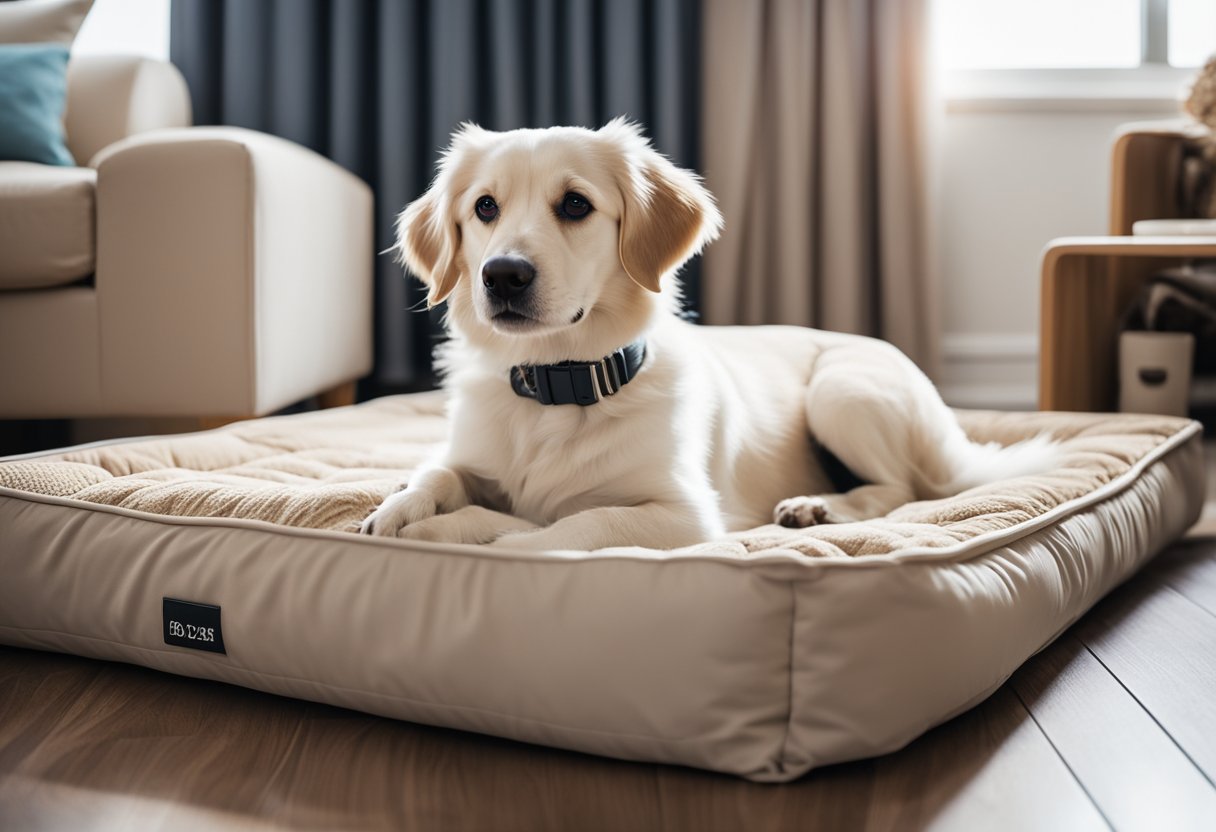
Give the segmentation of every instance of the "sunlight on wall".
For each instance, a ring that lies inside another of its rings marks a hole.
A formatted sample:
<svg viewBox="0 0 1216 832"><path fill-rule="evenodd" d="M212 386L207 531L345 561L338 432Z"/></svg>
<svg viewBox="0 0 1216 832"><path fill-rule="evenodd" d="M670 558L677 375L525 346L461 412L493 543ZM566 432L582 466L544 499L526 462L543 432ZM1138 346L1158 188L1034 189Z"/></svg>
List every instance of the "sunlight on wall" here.
<svg viewBox="0 0 1216 832"><path fill-rule="evenodd" d="M169 51L170 0L96 0L71 49L76 54L137 54L168 61Z"/></svg>

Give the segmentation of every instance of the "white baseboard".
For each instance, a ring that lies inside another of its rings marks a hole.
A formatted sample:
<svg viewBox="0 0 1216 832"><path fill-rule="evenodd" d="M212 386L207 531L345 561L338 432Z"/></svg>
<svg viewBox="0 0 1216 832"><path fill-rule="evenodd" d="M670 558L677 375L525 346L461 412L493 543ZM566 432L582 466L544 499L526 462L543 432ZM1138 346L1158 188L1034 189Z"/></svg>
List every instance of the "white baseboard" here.
<svg viewBox="0 0 1216 832"><path fill-rule="evenodd" d="M995 361L1020 363L1037 361L1038 353L1038 335L1034 333L946 333L942 340L943 358L948 362L959 362L982 363Z"/></svg>
<svg viewBox="0 0 1216 832"><path fill-rule="evenodd" d="M952 407L966 409L1020 411L1031 411L1037 409L1037 392L1032 385L1010 383L1006 384L946 383L939 385L939 390L946 403Z"/></svg>
<svg viewBox="0 0 1216 832"><path fill-rule="evenodd" d="M1037 405L1037 382L1038 336L1034 333L947 333L942 340L942 375L938 386L946 402L952 406L963 408L1016 410L1034 410Z"/></svg>

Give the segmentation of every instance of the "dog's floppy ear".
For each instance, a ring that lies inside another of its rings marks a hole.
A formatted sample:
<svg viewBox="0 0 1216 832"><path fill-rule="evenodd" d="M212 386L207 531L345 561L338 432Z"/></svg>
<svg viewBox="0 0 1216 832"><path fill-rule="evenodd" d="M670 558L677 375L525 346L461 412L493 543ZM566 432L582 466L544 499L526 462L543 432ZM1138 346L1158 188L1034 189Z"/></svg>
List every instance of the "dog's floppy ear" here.
<svg viewBox="0 0 1216 832"><path fill-rule="evenodd" d="M494 134L466 121L453 133L451 141L440 162L438 174L426 193L406 207L397 219L397 251L400 262L429 286L428 305L433 307L445 300L455 288L461 276L463 262L459 252L462 239L460 226L453 215L452 207L467 185L468 166L475 162L481 149Z"/></svg>
<svg viewBox="0 0 1216 832"><path fill-rule="evenodd" d="M600 130L622 151L625 164L620 176L623 206L619 237L619 257L626 272L639 285L653 292L660 292L660 278L676 269L701 250L704 245L717 237L722 225L722 218L713 198L695 174L677 167L650 146L635 125L618 118Z"/></svg>
<svg viewBox="0 0 1216 832"><path fill-rule="evenodd" d="M407 206L397 219L397 251L401 262L429 287L427 302L429 306L435 306L447 298L455 287L460 277L459 257L460 231L454 220L450 218L439 189L441 181L437 180L428 192Z"/></svg>

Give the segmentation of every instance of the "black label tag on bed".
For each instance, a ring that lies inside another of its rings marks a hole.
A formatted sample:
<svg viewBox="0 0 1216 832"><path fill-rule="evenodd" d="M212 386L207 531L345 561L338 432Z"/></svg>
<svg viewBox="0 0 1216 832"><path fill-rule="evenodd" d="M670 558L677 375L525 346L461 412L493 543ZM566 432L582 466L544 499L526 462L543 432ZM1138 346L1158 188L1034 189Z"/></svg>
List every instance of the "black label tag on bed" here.
<svg viewBox="0 0 1216 832"><path fill-rule="evenodd" d="M171 645L226 654L221 629L221 608L217 606L184 601L165 597L163 601L163 615L164 643Z"/></svg>

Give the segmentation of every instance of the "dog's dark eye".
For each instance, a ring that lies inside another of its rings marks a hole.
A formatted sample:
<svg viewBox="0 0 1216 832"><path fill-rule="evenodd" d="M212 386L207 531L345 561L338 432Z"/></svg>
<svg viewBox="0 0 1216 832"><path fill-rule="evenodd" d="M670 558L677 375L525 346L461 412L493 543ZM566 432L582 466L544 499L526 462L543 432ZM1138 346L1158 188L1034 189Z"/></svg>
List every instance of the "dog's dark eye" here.
<svg viewBox="0 0 1216 832"><path fill-rule="evenodd" d="M591 211L592 207L588 200L583 196L574 192L568 192L564 197L559 209L559 212L562 217L567 219L578 220L585 218Z"/></svg>
<svg viewBox="0 0 1216 832"><path fill-rule="evenodd" d="M492 197L487 195L481 197L477 201L475 210L479 219L487 224L492 221L498 216L499 210L498 205Z"/></svg>

